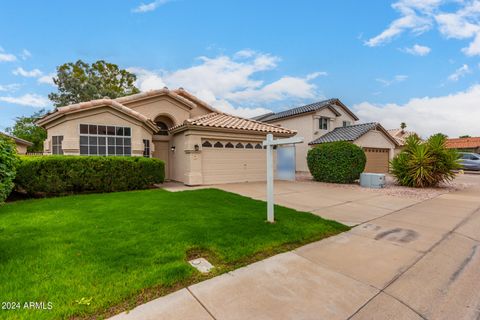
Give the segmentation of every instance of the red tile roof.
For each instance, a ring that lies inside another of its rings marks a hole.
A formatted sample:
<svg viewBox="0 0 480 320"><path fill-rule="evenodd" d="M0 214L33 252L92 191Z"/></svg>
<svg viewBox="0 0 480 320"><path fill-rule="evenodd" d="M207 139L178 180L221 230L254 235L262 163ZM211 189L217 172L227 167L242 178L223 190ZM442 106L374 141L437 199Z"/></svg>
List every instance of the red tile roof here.
<svg viewBox="0 0 480 320"><path fill-rule="evenodd" d="M448 148L460 148L458 149L465 148L479 148L480 146L480 137L474 137L470 138L460 138L448 139L446 143L446 144Z"/></svg>
<svg viewBox="0 0 480 320"><path fill-rule="evenodd" d="M169 130L174 131L179 128L183 127L187 128L192 126L201 127L218 128L242 130L287 135L294 135L296 131L273 125L266 123L231 115L218 112L214 112L194 118L185 120L183 123L172 128Z"/></svg>

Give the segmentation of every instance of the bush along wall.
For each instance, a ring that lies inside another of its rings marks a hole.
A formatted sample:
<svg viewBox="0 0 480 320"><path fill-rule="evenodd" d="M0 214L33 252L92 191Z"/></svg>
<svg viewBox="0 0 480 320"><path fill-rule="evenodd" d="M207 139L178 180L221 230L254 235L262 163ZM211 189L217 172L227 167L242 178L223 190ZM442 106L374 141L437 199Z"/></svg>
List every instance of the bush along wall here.
<svg viewBox="0 0 480 320"><path fill-rule="evenodd" d="M339 142L323 143L309 150L307 156L307 162L310 172L315 180L324 182L339 183L352 183L359 178L361 173L365 170L366 158L364 151L359 147L349 142L341 141Z"/></svg>
<svg viewBox="0 0 480 320"><path fill-rule="evenodd" d="M14 186L13 182L15 177L16 171L16 167L18 163L18 158L16 154L16 148L15 144L12 140L7 137L0 135L0 204L2 204L11 192Z"/></svg>
<svg viewBox="0 0 480 320"><path fill-rule="evenodd" d="M156 183L163 183L165 175L164 162L158 159L138 157L105 157L71 156L45 156L41 157L22 157L18 167L15 182L17 189L26 193L31 196L42 196L89 192L109 192L133 190L147 188Z"/></svg>

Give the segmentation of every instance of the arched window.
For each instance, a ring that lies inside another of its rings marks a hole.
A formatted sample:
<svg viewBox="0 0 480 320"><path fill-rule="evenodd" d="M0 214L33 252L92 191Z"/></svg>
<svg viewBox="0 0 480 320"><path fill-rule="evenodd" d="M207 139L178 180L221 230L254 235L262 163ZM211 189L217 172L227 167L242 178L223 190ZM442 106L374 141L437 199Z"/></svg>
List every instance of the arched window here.
<svg viewBox="0 0 480 320"><path fill-rule="evenodd" d="M262 145L258 143L258 144L255 145L255 149L262 149Z"/></svg>
<svg viewBox="0 0 480 320"><path fill-rule="evenodd" d="M159 131L156 133L159 135L168 135L168 127L166 123L162 121L159 121L155 124L159 127Z"/></svg>
<svg viewBox="0 0 480 320"><path fill-rule="evenodd" d="M223 148L223 144L220 142L216 142L214 145L215 148Z"/></svg>
<svg viewBox="0 0 480 320"><path fill-rule="evenodd" d="M243 144L241 143L237 143L235 147L236 148L244 148Z"/></svg>
<svg viewBox="0 0 480 320"><path fill-rule="evenodd" d="M212 144L208 141L204 141L206 142L203 142L202 146L205 147L212 147Z"/></svg>
<svg viewBox="0 0 480 320"><path fill-rule="evenodd" d="M234 148L234 145L230 142L228 142L225 146L225 148Z"/></svg>
<svg viewBox="0 0 480 320"><path fill-rule="evenodd" d="M244 147L247 149L253 149L253 145L250 143L246 143L248 144Z"/></svg>

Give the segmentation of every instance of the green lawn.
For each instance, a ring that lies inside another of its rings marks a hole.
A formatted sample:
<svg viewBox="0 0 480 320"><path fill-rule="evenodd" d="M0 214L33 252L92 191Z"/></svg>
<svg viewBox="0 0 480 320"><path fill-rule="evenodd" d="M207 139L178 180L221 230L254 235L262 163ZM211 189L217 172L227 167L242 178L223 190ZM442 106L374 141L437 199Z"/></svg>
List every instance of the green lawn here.
<svg viewBox="0 0 480 320"><path fill-rule="evenodd" d="M184 286L303 244L347 230L346 226L305 213L282 207L276 207L277 224L266 224L266 203L215 189L196 190L173 193L162 190L155 190L85 195L22 201L6 204L0 208L0 301L29 302L52 302L52 310L21 310L12 311L0 310L0 318L44 319L95 316L102 317L119 312ZM210 276L202 276L187 264L187 258L198 255L207 256L217 267Z"/></svg>

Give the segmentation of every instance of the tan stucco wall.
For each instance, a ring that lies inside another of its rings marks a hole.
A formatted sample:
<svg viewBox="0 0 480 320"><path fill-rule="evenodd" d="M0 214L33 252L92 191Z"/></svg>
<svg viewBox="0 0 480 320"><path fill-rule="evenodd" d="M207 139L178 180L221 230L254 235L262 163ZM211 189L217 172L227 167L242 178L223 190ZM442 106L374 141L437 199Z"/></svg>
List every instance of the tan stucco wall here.
<svg viewBox="0 0 480 320"><path fill-rule="evenodd" d="M80 155L80 145L79 141L80 131L80 124L112 125L130 127L132 131L131 135L132 141L132 156L142 156L144 148L143 139L150 140L152 154L154 150L152 140L152 132L146 129L141 122L135 120L113 109L106 107L74 114L67 115L64 119L50 123L47 127L47 139L44 144L44 149L45 153L50 154L51 152L52 136L63 136L62 148L65 155Z"/></svg>
<svg viewBox="0 0 480 320"><path fill-rule="evenodd" d="M192 108L179 101L168 96L161 96L123 104L144 115L152 120L159 116L166 116L172 119L175 125L181 124L184 120L212 112L197 104L195 108Z"/></svg>
<svg viewBox="0 0 480 320"><path fill-rule="evenodd" d="M323 109L313 113L305 114L290 118L280 119L272 123L276 125L280 125L283 127L297 131L297 136L304 138L304 142L296 145L296 171L309 171L306 159L308 150L310 149L308 143L318 138L337 127L343 126L343 121L350 121L352 125L356 121L340 107L336 107L336 109L341 115L337 116L329 109ZM329 126L329 130L319 130L319 117L327 117L331 119Z"/></svg>
<svg viewBox="0 0 480 320"><path fill-rule="evenodd" d="M27 152L27 146L22 144L16 143L16 149L18 154L25 155Z"/></svg>
<svg viewBox="0 0 480 320"><path fill-rule="evenodd" d="M392 159L394 155L395 145L391 140L387 138L383 132L375 130L371 130L362 136L353 143L361 147L380 148L389 149L389 158Z"/></svg>

